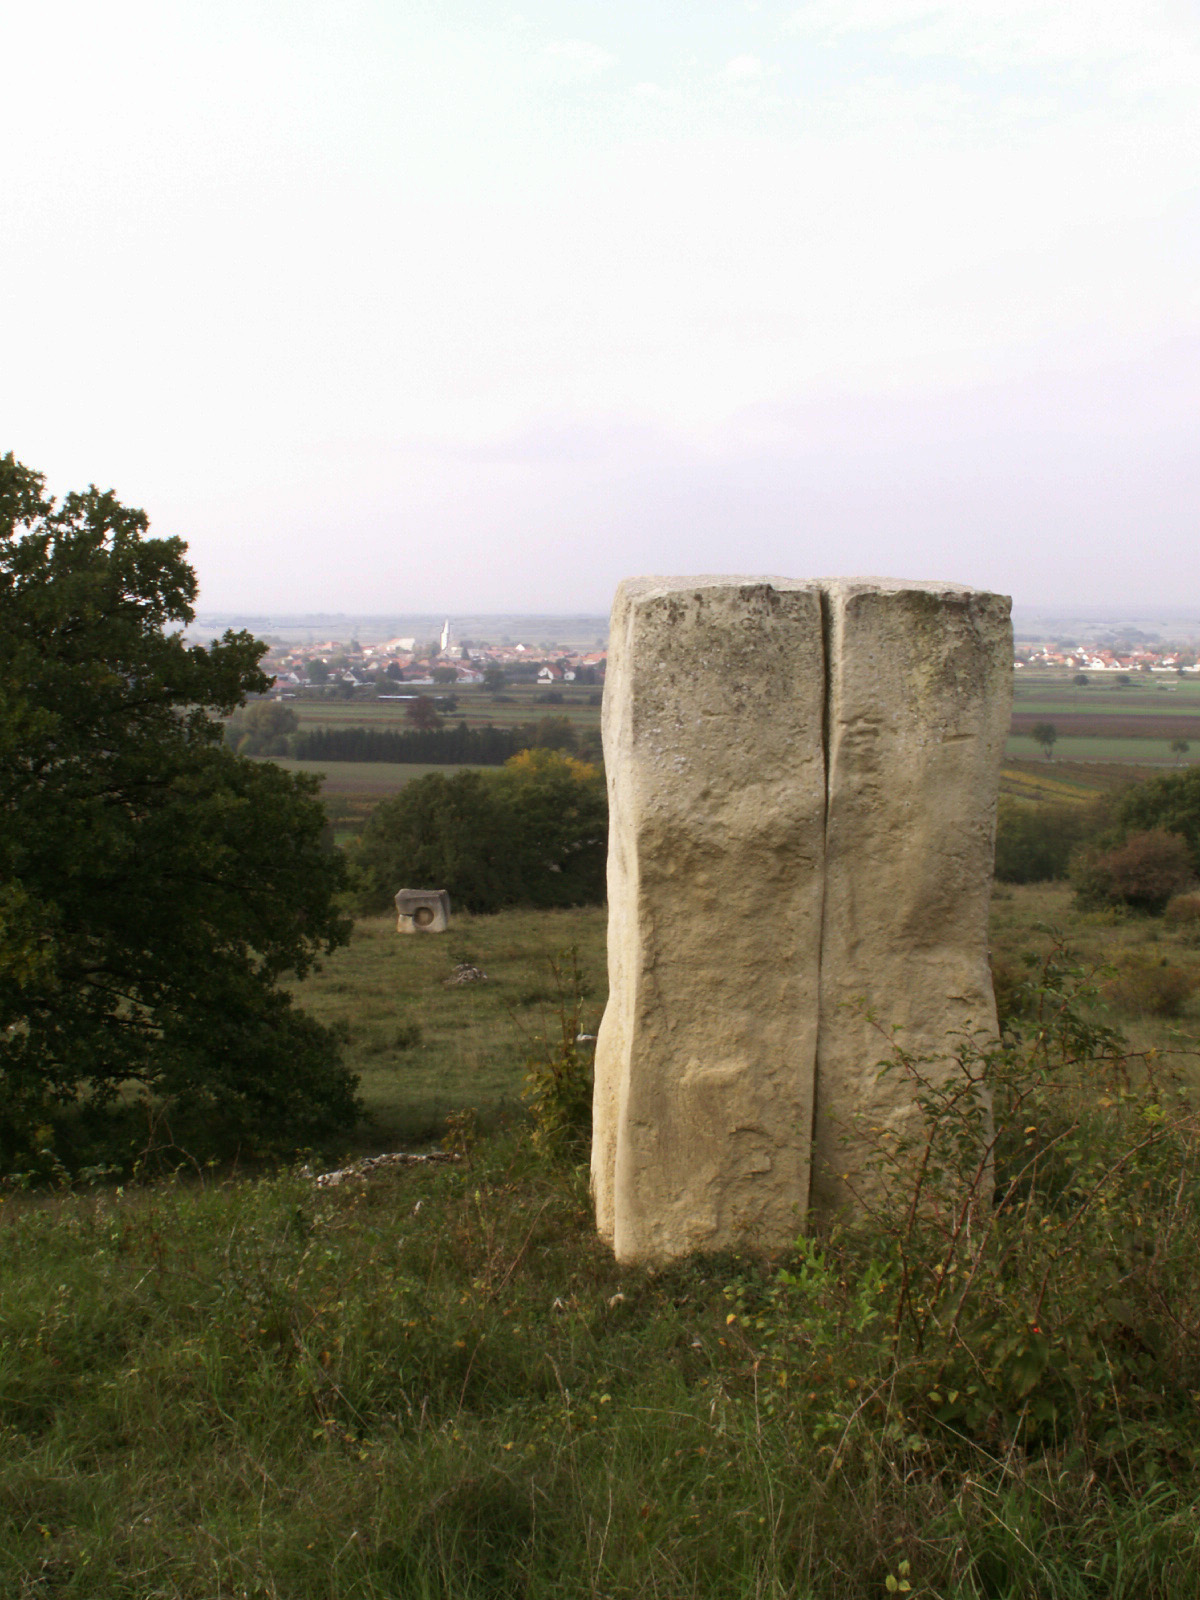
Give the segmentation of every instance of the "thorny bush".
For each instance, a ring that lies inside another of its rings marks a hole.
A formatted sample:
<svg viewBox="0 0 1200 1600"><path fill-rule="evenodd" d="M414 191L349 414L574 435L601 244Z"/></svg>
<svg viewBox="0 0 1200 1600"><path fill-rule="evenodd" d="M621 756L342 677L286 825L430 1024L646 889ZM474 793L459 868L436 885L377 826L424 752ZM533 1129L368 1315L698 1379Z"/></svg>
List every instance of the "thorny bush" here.
<svg viewBox="0 0 1200 1600"><path fill-rule="evenodd" d="M1200 1387L1200 1150L1195 1113L1169 1065L1154 1051L1133 1054L1116 1031L1090 1018L1094 981L1053 933L1048 955L1029 960L1016 1014L1000 1040L958 1039L955 1071L894 1047L880 1070L908 1080L918 1112L904 1131L872 1130L874 1161L860 1186L861 1219L835 1227L824 1241L801 1240L785 1265L745 1274L725 1290L761 1396L777 1413L794 1396L827 1394L828 1410L815 1433L835 1466L863 1422L896 1449L926 1452L935 1435L981 1448L993 1459L1015 1449L1057 1447L1083 1450L1094 1471L1160 1471L1165 1461L1194 1467L1200 1456L1193 1418ZM851 1344L858 1347L846 1388L827 1392L834 1372L845 1373Z"/></svg>

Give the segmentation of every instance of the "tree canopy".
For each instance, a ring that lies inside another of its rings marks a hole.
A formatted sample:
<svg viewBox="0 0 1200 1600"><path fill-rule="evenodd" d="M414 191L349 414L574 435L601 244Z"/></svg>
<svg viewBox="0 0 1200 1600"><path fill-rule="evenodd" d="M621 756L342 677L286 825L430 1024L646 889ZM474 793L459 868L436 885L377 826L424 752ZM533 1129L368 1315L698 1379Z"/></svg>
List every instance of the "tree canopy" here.
<svg viewBox="0 0 1200 1600"><path fill-rule="evenodd" d="M9 456L0 458L0 1169L111 1156L115 1137L144 1140L147 1118L194 1152L240 1147L263 1150L312 1141L356 1116L354 1088L328 1032L298 1010L278 984L348 936L333 899L344 877L340 858L325 847L315 781L240 758L224 745L221 717L270 684L257 665L266 648L246 632L229 632L206 648L187 643L180 628L192 620L196 581L179 538L148 538L148 518L94 487L56 503L45 496L43 478Z"/></svg>
<svg viewBox="0 0 1200 1600"><path fill-rule="evenodd" d="M562 907L603 901L607 842L607 808L603 778L597 769L551 749L531 749L514 756L497 772L464 771L451 776L435 773L414 781L376 809L354 854L364 885L364 904L377 908L384 907L399 888L445 888L457 908L486 913L512 906Z"/></svg>
<svg viewBox="0 0 1200 1600"><path fill-rule="evenodd" d="M1191 766L1178 772L1158 776L1133 786L1121 798L1115 813L1119 835L1122 839L1134 833L1157 829L1176 834L1186 841L1193 870L1200 876L1200 766Z"/></svg>

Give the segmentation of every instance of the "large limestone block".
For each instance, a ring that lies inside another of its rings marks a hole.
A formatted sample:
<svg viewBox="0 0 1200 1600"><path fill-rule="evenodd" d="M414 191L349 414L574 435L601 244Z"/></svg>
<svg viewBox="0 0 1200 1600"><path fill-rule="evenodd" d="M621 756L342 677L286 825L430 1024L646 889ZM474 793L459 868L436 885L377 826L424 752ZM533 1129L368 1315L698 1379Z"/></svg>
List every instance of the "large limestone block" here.
<svg viewBox="0 0 1200 1600"><path fill-rule="evenodd" d="M621 1259L658 1261L751 1237L792 1238L807 1206L818 999L825 792L822 728L825 672L820 588L779 579L638 579L619 586L612 619L603 719L610 808L609 921L610 999L597 1040L593 1181L599 1228Z"/></svg>
<svg viewBox="0 0 1200 1600"><path fill-rule="evenodd" d="M930 1061L926 1070L937 1076L954 1071L953 1036L996 1032L996 1012L986 950L999 768L1010 721L1012 661L1008 599L950 585L849 580L825 583L829 613L828 804L812 1201L814 1209L828 1214L851 1202L863 1187L873 1128L899 1129L915 1113L910 1089L900 1075L878 1076L891 1039Z"/></svg>
<svg viewBox="0 0 1200 1600"><path fill-rule="evenodd" d="M951 1030L995 1027L985 943L998 769L1009 713L1011 649L1007 600L949 586L869 580L640 579L621 584L614 608L603 719L610 806L609 889L610 998L597 1043L593 1170L598 1226L621 1260L664 1261L698 1248L790 1241L809 1203L828 1213L852 1199L869 1153L859 1121L897 1126L913 1109L897 1081L877 1079L892 1023L905 1047L943 1057Z"/></svg>

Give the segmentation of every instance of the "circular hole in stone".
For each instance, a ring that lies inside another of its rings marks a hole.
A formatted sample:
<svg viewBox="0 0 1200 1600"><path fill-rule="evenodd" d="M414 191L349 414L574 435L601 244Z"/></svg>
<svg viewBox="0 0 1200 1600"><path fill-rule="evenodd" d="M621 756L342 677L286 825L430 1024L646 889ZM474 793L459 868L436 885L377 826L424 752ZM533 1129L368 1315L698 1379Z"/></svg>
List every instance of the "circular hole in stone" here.
<svg viewBox="0 0 1200 1600"><path fill-rule="evenodd" d="M416 909L413 914L413 920L416 925L420 927L428 927L434 920L434 912L429 906L421 906Z"/></svg>

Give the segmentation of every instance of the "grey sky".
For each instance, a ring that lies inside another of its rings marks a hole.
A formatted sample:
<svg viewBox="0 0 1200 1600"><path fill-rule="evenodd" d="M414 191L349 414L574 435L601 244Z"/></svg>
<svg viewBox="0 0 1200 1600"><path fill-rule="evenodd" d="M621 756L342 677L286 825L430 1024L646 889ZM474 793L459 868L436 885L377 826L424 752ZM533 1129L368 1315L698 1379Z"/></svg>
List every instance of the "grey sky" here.
<svg viewBox="0 0 1200 1600"><path fill-rule="evenodd" d="M568 0L519 6L479 0L43 0L0 19L6 188L1 260L0 447L47 472L56 491L97 479L189 541L208 609L604 611L619 576L652 571L879 572L997 586L1026 604L1160 606L1200 592L1196 509L1200 499L1200 14L1192 0Z"/></svg>

